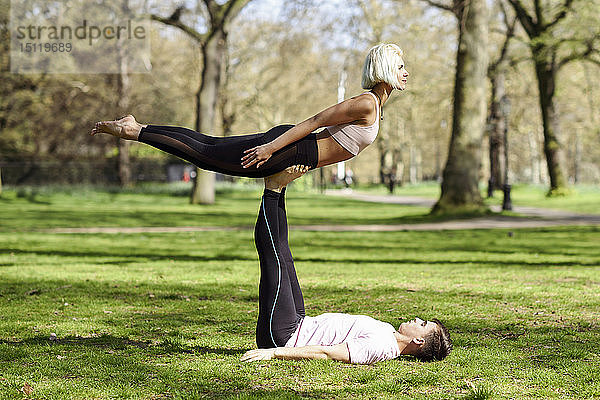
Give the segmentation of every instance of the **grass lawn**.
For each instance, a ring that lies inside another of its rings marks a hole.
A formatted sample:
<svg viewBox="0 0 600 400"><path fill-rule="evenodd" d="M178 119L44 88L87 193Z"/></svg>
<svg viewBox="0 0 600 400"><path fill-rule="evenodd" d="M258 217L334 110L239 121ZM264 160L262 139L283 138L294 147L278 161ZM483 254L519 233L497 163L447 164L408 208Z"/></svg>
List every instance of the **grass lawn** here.
<svg viewBox="0 0 600 400"><path fill-rule="evenodd" d="M151 188L133 189L125 192L94 189L55 189L51 188L7 190L0 197L0 230L18 231L65 227L107 226L111 227L152 226L244 226L253 227L258 211L262 189L256 185L241 189L221 188L217 195L216 204L209 206L190 205L188 200L189 186L157 185ZM428 216L429 208L386 204L377 205L313 193L297 192L292 189L287 196L287 205L290 210L289 221L291 225L308 224L388 224L430 221L440 218Z"/></svg>
<svg viewBox="0 0 600 400"><path fill-rule="evenodd" d="M35 188L5 189L0 198L0 230L25 231L64 227L77 227L96 226L100 227L171 226L253 226L257 213L262 189L256 185L236 186L220 186L215 205L207 206L189 205L187 199L190 187L186 185L154 185L138 187L128 190L106 190L94 188L55 188L49 187ZM316 192L301 192L291 186L288 195L289 221L291 225L334 224L348 225L357 224L399 224L442 221L448 218L443 216L430 216L428 207L405 206L394 204L374 204L331 196L324 196ZM514 206L530 206L561 209L584 213L600 214L600 188L588 186L578 186L571 197L546 198L542 187L516 186L512 195ZM427 197L434 199L439 196L439 185L430 183L409 185L395 189L395 195ZM357 190L361 192L385 194L385 188L361 186ZM495 198L485 200L487 204L501 204L502 196L498 191Z"/></svg>
<svg viewBox="0 0 600 400"><path fill-rule="evenodd" d="M216 206L187 206L187 198L159 191L154 194L52 191L21 195L8 191L0 201L0 399L34 399L299 398L421 398L425 399L528 398L595 398L600 396L600 227L573 227L514 230L512 236L505 230L421 232L291 232L290 240L309 315L332 311L366 314L393 324L416 316L442 319L450 329L456 348L444 362L423 363L406 358L363 367L326 361L273 361L248 364L238 361L243 351L254 347L254 331L257 312L258 263L251 230L156 234L47 234L34 229L58 226L194 225L251 225L256 215L259 191L224 192ZM354 223L368 223L391 216L418 215L420 210L291 192L287 208L292 225L325 217L328 222L342 220L351 212Z"/></svg>
<svg viewBox="0 0 600 400"><path fill-rule="evenodd" d="M511 191L511 199L514 206L526 206L555 209L571 211L579 213L600 214L600 187L596 185L577 185L571 189L572 193L568 196L546 197L548 188L543 186L525 185L520 185L516 184ZM495 191L493 199L486 199L487 204L502 204L503 195L502 191Z"/></svg>
<svg viewBox="0 0 600 400"><path fill-rule="evenodd" d="M572 194L568 196L550 197L546 197L548 187L532 185L517 184L512 186L511 195L513 206L527 206L571 211L581 213L600 214L600 187L596 185L577 185L572 188ZM429 182L412 185L408 185L396 187L394 191L394 195L405 196L416 196L434 199L438 198L440 194L440 185L433 182ZM493 198L487 199L487 186L482 186L481 191L486 203L490 205L494 204L501 205L503 197L502 191L495 191ZM374 193L387 194L387 189L380 185L371 187L367 186L361 186L356 190Z"/></svg>

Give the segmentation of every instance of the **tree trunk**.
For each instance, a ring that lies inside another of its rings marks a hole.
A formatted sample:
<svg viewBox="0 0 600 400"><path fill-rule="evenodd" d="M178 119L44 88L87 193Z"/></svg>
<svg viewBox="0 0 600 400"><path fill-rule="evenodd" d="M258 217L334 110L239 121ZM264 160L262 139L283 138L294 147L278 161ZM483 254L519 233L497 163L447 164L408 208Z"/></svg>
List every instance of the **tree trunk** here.
<svg viewBox="0 0 600 400"><path fill-rule="evenodd" d="M411 143L410 147L409 148L409 183L412 184L416 184L418 181L418 175L417 177L418 171L417 151L415 145Z"/></svg>
<svg viewBox="0 0 600 400"><path fill-rule="evenodd" d="M489 152L490 172L489 189L494 190L498 190L502 189L503 177L503 170L500 159L500 152L502 147L504 131L504 127L507 122L501 110L500 101L505 94L504 83L504 73L495 73L491 80L492 86L492 96L490 105L489 128Z"/></svg>
<svg viewBox="0 0 600 400"><path fill-rule="evenodd" d="M118 138L118 155L117 159L118 167L118 175L120 186L125 187L130 186L132 182L131 177L132 176L129 150L130 148L130 141L124 139ZM117 102L117 106L121 115L125 115L129 105L129 77L123 69L119 75L118 94L119 97Z"/></svg>
<svg viewBox="0 0 600 400"><path fill-rule="evenodd" d="M222 64L225 60L227 35L223 29L218 29L202 48L203 62L201 86L197 94L197 109L196 130L202 133L214 135L215 125L215 117L221 81ZM213 204L215 199L215 173L198 168L191 199L191 204Z"/></svg>
<svg viewBox="0 0 600 400"><path fill-rule="evenodd" d="M122 187L126 187L131 185L131 166L129 153L130 143L128 140L118 139L118 172L119 182Z"/></svg>
<svg viewBox="0 0 600 400"><path fill-rule="evenodd" d="M573 154L573 183L575 184L579 183L580 168L582 155L582 144L580 132L578 129L575 134L574 142L573 147L574 145Z"/></svg>
<svg viewBox="0 0 600 400"><path fill-rule="evenodd" d="M393 194L393 188L397 185L402 186L402 174L403 170L402 166L403 162L402 157L402 151L399 149L394 149L392 154L393 156L393 170L392 168L393 183L392 188L390 193Z"/></svg>
<svg viewBox="0 0 600 400"><path fill-rule="evenodd" d="M459 17L459 44L457 54L456 79L455 84L452 133L447 162L443 172L441 196L431 212L438 213L484 209L483 201L478 188L479 172L481 165L481 148L485 124L486 108L486 91L488 60L487 49L488 33L486 0L472 0L465 3L460 3L462 8L456 13Z"/></svg>
<svg viewBox="0 0 600 400"><path fill-rule="evenodd" d="M387 151L383 150L381 150L379 156L379 171L380 183L384 185L386 185L387 181L386 180L386 159Z"/></svg>
<svg viewBox="0 0 600 400"><path fill-rule="evenodd" d="M555 80L557 72L557 68L553 60L539 60L540 53L549 49L539 49L533 53L537 60L535 66L538 83L540 104L542 115L544 138L544 149L550 181L550 190L547 195L558 195L564 193L566 186L565 176L562 170L562 148L559 140L560 130L558 115L556 111L554 98L555 90Z"/></svg>
<svg viewBox="0 0 600 400"><path fill-rule="evenodd" d="M531 183L535 184L539 184L541 182L540 171L541 167L540 166L540 158L538 148L538 143L536 139L532 130L528 130L528 142L530 151L531 169Z"/></svg>
<svg viewBox="0 0 600 400"><path fill-rule="evenodd" d="M128 112L129 104L129 100L130 82L128 73L127 56L127 46L123 45L123 40L117 40L117 48L119 56L119 70L117 86L117 105L119 116L123 116ZM124 187L131 185L131 165L129 151L130 145L130 141L122 139L117 139L118 156L117 159L118 176L120 185ZM121 6L124 15L131 15L130 11L128 1L124 1Z"/></svg>
<svg viewBox="0 0 600 400"><path fill-rule="evenodd" d="M180 28L200 44L203 63L201 81L201 85L196 95L196 130L206 134L215 134L215 116L221 83L221 78L223 67L227 62L226 56L227 50L227 27L232 20L251 0L230 0L220 3L215 0L204 0L208 18L207 24L209 29L204 34L191 27L182 24L180 20L181 12L185 10L185 5L180 5L168 19L152 14L152 19ZM191 204L213 204L215 197L215 173L197 169L190 200Z"/></svg>

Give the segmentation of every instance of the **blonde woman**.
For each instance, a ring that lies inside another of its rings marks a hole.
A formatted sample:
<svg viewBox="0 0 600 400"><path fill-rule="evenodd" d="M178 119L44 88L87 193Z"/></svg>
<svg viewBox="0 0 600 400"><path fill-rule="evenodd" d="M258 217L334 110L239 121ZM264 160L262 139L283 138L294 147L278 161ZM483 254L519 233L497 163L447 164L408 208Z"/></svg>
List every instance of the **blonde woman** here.
<svg viewBox="0 0 600 400"><path fill-rule="evenodd" d="M296 177L309 170L347 160L357 155L375 140L378 132L381 109L394 89L402 90L406 88L408 75L400 48L393 44L380 44L370 49L364 64L362 78L362 87L368 91L332 106L296 125L279 125L264 133L226 137L213 137L181 127L139 124L132 115L113 121L98 122L90 134L107 133L121 138L140 141L182 158L204 169L235 176L256 177L268 177L285 170Z"/></svg>

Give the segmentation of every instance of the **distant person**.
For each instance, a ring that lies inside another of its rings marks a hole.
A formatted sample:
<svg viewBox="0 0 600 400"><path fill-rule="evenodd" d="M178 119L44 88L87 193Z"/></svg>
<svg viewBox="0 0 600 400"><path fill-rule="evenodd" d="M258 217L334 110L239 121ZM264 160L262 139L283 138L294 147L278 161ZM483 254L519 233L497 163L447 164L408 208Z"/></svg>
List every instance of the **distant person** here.
<svg viewBox="0 0 600 400"><path fill-rule="evenodd" d="M273 175L295 165L302 165L312 169L329 165L352 158L374 141L378 133L382 107L394 89L405 90L409 74L405 68L401 49L395 44L380 44L370 49L364 64L362 76L362 87L368 91L330 107L296 125L279 125L264 133L225 137L213 137L182 127L139 124L131 114L118 120L97 122L90 134L106 133L122 138L143 142L186 160L203 169L235 176L256 177L265 177Z"/></svg>
<svg viewBox="0 0 600 400"><path fill-rule="evenodd" d="M353 183L353 173L352 169L347 169L345 172L344 183L346 187L346 188L350 188L350 187Z"/></svg>
<svg viewBox="0 0 600 400"><path fill-rule="evenodd" d="M397 330L391 325L366 316L335 313L322 314L316 317L306 316L303 297L288 242L288 231L285 204L285 187L281 191L265 189L255 229L255 240L260 262L259 311L256 334L258 349L245 352L242 361L268 360L273 358L288 359L331 359L348 363L369 364L398 357L402 355L410 355L424 361L443 360L453 348L449 332L439 320L425 321L418 318L401 324ZM272 179L280 179L280 184L285 184L285 175L276 176ZM268 182L273 178L266 178L267 186L276 187L276 183Z"/></svg>

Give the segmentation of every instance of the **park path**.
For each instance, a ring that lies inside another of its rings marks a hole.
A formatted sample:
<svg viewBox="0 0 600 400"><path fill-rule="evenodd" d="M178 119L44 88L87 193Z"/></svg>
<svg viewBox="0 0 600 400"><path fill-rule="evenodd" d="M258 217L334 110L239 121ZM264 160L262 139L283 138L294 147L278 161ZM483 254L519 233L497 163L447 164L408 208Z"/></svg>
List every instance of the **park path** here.
<svg viewBox="0 0 600 400"><path fill-rule="evenodd" d="M381 225L298 225L290 226L290 230L307 231L397 231L410 230L414 231L437 230L486 229L508 229L579 225L600 225L600 215L580 214L567 211L528 207L515 206L512 211L533 218L528 218L505 216L488 216L475 218L426 223ZM97 227L75 228L56 228L45 230L43 232L56 233L154 233L251 230L252 226L225 227L213 226L185 226L181 227ZM345 197L368 202L385 203L419 206L431 208L436 200L421 197L407 196L380 195L341 190L327 191L325 195ZM500 206L492 206L493 211L500 211Z"/></svg>

